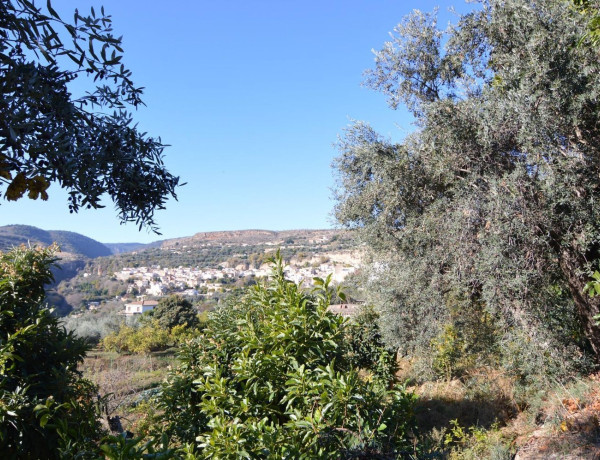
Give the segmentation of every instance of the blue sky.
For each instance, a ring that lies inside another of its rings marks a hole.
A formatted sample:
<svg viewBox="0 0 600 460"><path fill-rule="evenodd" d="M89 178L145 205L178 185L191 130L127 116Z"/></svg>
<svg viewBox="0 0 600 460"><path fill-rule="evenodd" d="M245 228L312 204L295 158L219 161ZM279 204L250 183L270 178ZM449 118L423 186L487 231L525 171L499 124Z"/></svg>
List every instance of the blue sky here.
<svg viewBox="0 0 600 460"><path fill-rule="evenodd" d="M125 64L132 72L135 83L145 88L145 107L133 114L141 129L171 145L165 151L165 165L188 184L178 190L178 201L170 200L166 209L155 214L163 236L159 237L132 224L121 225L110 199L104 199L105 209L68 214L66 193L54 184L48 202L35 201L1 202L0 224L27 224L46 229L75 231L104 242L145 242L215 230L329 228L335 225L331 215L334 204L331 190L334 185L331 163L336 154L334 143L352 119L368 121L385 136L398 140L414 128L406 111L388 109L382 95L361 86L362 72L373 65L372 48L379 49L388 38L388 32L415 7L427 11L440 6L441 26L454 17L446 12L450 4L464 11L468 6L461 1L451 2L367 0L272 0L172 1L106 0L102 2L65 0L53 0L54 8L65 18L71 18L75 7L86 13L90 7L104 5L106 13L111 14L116 35L124 35Z"/></svg>

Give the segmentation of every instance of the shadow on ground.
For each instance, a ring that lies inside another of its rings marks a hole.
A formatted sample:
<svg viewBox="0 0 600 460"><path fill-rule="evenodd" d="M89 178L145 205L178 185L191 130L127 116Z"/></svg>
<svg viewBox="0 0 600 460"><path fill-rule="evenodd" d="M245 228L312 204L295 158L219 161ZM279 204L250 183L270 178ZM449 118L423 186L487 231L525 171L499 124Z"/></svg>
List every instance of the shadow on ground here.
<svg viewBox="0 0 600 460"><path fill-rule="evenodd" d="M437 398L419 398L416 405L416 414L417 424L421 432L428 432L434 430L441 430L449 427L451 421L456 420L460 426L465 427L477 426L488 429L495 423L502 425L516 415L516 409L511 401L505 398L487 399L469 399Z"/></svg>

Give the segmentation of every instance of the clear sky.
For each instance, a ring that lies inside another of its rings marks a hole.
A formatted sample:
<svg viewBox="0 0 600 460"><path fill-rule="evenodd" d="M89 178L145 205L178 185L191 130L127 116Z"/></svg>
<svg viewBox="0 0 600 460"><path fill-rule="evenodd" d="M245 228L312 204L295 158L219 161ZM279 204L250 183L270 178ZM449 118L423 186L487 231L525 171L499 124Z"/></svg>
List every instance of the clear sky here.
<svg viewBox="0 0 600 460"><path fill-rule="evenodd" d="M177 0L173 1L139 0L53 0L54 8L67 20L76 6L83 13L101 5L112 15L115 34L124 36L124 64L132 71L135 84L145 87L146 107L133 114L141 129L171 145L165 151L165 162L171 172L188 184L178 190L178 201L171 200L155 217L163 235L159 237L143 229L140 233L134 223L121 226L109 197L103 201L107 208L69 215L66 193L55 185L50 188L49 202L27 200L0 203L0 224L29 224L45 229L76 231L103 242L146 242L215 230L329 228L335 225L332 218L334 178L330 163L337 154L333 144L351 120L368 120L380 133L397 140L413 129L407 112L388 109L383 95L361 86L362 72L373 65L372 48L379 49L388 38L388 33L413 7L428 11L439 5L441 26L456 18L447 11L451 4L461 11L470 7L461 0L446 2L387 0Z"/></svg>

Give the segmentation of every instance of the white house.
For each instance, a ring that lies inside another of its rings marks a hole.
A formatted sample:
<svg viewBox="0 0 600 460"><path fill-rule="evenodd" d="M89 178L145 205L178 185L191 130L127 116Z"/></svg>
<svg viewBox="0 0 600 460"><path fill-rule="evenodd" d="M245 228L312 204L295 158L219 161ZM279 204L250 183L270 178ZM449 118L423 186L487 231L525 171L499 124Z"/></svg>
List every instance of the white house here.
<svg viewBox="0 0 600 460"><path fill-rule="evenodd" d="M133 302L125 305L125 309L122 313L126 316L131 316L144 313L153 309L158 305L158 301L148 300L141 300L143 301Z"/></svg>
<svg viewBox="0 0 600 460"><path fill-rule="evenodd" d="M167 292L167 288L161 283L151 283L149 288L146 290L147 294L154 296L160 296Z"/></svg>

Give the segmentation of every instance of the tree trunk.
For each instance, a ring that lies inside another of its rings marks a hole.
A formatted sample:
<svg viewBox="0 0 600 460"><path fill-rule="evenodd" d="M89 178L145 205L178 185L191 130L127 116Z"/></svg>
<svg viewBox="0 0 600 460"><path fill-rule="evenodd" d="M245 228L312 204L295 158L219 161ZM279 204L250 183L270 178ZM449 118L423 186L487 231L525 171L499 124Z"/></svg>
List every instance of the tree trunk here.
<svg viewBox="0 0 600 460"><path fill-rule="evenodd" d="M592 348L595 354L596 361L600 361L600 327L593 318L596 315L600 314L600 295L593 298L584 293L585 286L589 280L587 277L578 275L585 263L582 256L576 252L563 249L560 255L559 260L560 267L566 279L579 316L581 321L584 333Z"/></svg>

